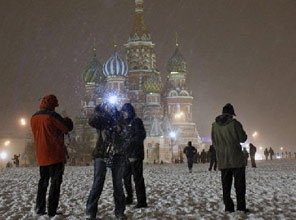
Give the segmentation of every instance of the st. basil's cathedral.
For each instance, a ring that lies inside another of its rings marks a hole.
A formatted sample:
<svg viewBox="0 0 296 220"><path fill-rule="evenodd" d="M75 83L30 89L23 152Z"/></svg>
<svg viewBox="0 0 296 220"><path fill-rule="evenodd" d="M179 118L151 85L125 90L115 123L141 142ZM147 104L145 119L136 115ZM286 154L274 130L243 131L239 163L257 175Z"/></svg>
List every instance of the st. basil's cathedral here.
<svg viewBox="0 0 296 220"><path fill-rule="evenodd" d="M157 70L155 49L155 45L152 41L151 35L144 23L144 12L143 8L144 0L135 0L135 7L134 24L130 35L127 42L124 46L126 50L125 59L120 56L116 49L118 45L114 44L114 51L110 58L102 65L97 59L96 54L96 50L94 47L92 60L83 73L83 80L85 87L85 95L82 101L81 113L75 120L76 129L75 132L75 140L87 139L92 148L95 146L96 138L96 130L87 125L87 119L88 115L92 114L95 106L105 101L111 96L116 96L118 100L118 110L125 103L130 102L135 108L137 116L143 120L147 134L145 141L145 162L150 163L169 163L185 159L183 153L183 149L189 141L199 150L202 146L202 142L197 130L196 125L192 119L193 107L192 109L193 98L192 91L188 89L186 83L187 69L187 65L180 51L177 41L175 50L167 65L167 73L161 77L162 74Z"/></svg>

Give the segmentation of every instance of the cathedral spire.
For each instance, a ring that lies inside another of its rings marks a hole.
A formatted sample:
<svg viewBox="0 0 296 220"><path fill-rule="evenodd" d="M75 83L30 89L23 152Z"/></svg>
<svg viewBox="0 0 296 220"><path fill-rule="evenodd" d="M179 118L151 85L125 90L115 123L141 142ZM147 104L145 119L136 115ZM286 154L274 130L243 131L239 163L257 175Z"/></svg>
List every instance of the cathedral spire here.
<svg viewBox="0 0 296 220"><path fill-rule="evenodd" d="M179 45L178 38L178 33L176 31L176 47L180 46Z"/></svg>
<svg viewBox="0 0 296 220"><path fill-rule="evenodd" d="M144 10L144 0L135 0L135 12L133 29L130 38L130 40L134 41L149 40L150 40L150 35L144 22L144 18L143 14Z"/></svg>
<svg viewBox="0 0 296 220"><path fill-rule="evenodd" d="M93 43L93 56L96 57L96 39L94 36Z"/></svg>

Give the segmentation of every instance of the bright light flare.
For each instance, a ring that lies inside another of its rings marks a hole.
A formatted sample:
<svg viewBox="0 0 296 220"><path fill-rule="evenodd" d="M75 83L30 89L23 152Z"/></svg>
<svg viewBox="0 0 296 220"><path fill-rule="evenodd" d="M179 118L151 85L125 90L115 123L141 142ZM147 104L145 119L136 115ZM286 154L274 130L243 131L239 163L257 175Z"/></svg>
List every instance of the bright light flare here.
<svg viewBox="0 0 296 220"><path fill-rule="evenodd" d="M111 104L117 104L118 101L118 97L114 95L113 95L108 98L108 102Z"/></svg>
<svg viewBox="0 0 296 220"><path fill-rule="evenodd" d="M258 148L261 150L263 150L263 147L261 146Z"/></svg>
<svg viewBox="0 0 296 220"><path fill-rule="evenodd" d="M175 119L179 119L185 114L182 112L178 112L180 113L176 113L174 116Z"/></svg>
<svg viewBox="0 0 296 220"><path fill-rule="evenodd" d="M170 138L171 137L172 138L176 138L176 132L172 131L169 133Z"/></svg>
<svg viewBox="0 0 296 220"><path fill-rule="evenodd" d="M262 154L260 153L256 153L255 156L255 160L263 160L264 158Z"/></svg>
<svg viewBox="0 0 296 220"><path fill-rule="evenodd" d="M284 148L282 147L280 147L280 149L282 152Z"/></svg>
<svg viewBox="0 0 296 220"><path fill-rule="evenodd" d="M3 151L3 153L2 151L0 155L1 159L5 160L8 156L7 152Z"/></svg>
<svg viewBox="0 0 296 220"><path fill-rule="evenodd" d="M25 118L21 118L20 121L20 125L22 126L26 126L27 124L26 119Z"/></svg>
<svg viewBox="0 0 296 220"><path fill-rule="evenodd" d="M10 140L6 140L4 143L5 146L11 145L9 144L11 143Z"/></svg>
<svg viewBox="0 0 296 220"><path fill-rule="evenodd" d="M253 139L254 138L258 136L258 132L256 130L252 135Z"/></svg>

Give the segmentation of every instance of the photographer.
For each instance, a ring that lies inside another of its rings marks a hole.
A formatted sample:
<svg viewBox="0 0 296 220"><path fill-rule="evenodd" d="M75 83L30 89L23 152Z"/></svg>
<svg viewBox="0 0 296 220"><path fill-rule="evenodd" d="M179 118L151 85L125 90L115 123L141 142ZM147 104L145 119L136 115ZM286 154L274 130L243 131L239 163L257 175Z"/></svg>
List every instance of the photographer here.
<svg viewBox="0 0 296 220"><path fill-rule="evenodd" d="M98 201L101 195L103 189L107 168L107 167L111 168L114 194L113 192L115 204L115 215L118 220L125 220L127 219L124 213L125 209L125 199L123 189L123 183L122 183L124 168L124 160L125 156L122 146L123 141L120 133L122 129L121 129L119 121L119 113L115 107L107 104L101 104L96 107L93 114L89 120L89 125L97 129L98 139L92 155L94 160L94 181L87 201L86 208L87 220L95 220L98 206Z"/></svg>

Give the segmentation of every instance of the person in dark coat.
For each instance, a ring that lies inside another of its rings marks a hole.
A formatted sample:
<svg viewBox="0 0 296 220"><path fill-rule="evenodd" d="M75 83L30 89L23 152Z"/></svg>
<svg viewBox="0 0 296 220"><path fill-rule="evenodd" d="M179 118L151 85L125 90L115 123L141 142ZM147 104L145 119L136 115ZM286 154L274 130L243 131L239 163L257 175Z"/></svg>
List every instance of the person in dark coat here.
<svg viewBox="0 0 296 220"><path fill-rule="evenodd" d="M214 166L214 170L216 171L217 166L216 151L215 147L212 145L211 144L209 149L210 157L210 164L209 171L211 171L213 166Z"/></svg>
<svg viewBox="0 0 296 220"><path fill-rule="evenodd" d="M200 157L201 163L205 163L206 162L207 154L205 151L205 149L203 149L200 154Z"/></svg>
<svg viewBox="0 0 296 220"><path fill-rule="evenodd" d="M247 150L246 151L246 146L245 148L244 146L243 151L245 158L245 162L246 166L248 166L248 162L249 154Z"/></svg>
<svg viewBox="0 0 296 220"><path fill-rule="evenodd" d="M66 158L64 146L64 135L73 129L73 121L69 118L64 118L55 112L55 108L59 106L56 96L52 95L48 95L43 98L40 105L40 110L33 115L31 119L31 126L34 137L35 147L37 160L39 167L40 177L38 185L36 206L34 211L39 215L44 215L46 212L46 194L49 181L51 182L48 199L47 212L50 217L56 216L59 201L60 191L60 187L62 182L64 170L64 165L66 161Z"/></svg>
<svg viewBox="0 0 296 220"><path fill-rule="evenodd" d="M19 163L20 154L18 155L13 155L15 156L11 159L13 160L15 165L17 166L15 167L19 167L19 165L20 161Z"/></svg>
<svg viewBox="0 0 296 220"><path fill-rule="evenodd" d="M270 158L272 161L274 154L274 152L272 148L270 146L269 152L268 150ZM287 153L287 152L286 151L286 153Z"/></svg>
<svg viewBox="0 0 296 220"><path fill-rule="evenodd" d="M256 168L255 156L256 152L256 147L251 143L249 144L250 156L251 160L251 164L253 168Z"/></svg>
<svg viewBox="0 0 296 220"><path fill-rule="evenodd" d="M266 160L268 160L268 158L269 152L267 148L265 148L264 153Z"/></svg>
<svg viewBox="0 0 296 220"><path fill-rule="evenodd" d="M186 156L187 157L187 161L189 172L190 173L192 172L193 162L194 162L194 158L197 152L195 147L191 145L193 144L191 143L193 142L189 141L187 146L184 148L183 152Z"/></svg>
<svg viewBox="0 0 296 220"><path fill-rule="evenodd" d="M94 113L89 119L89 125L96 129L98 138L94 149L92 155L94 162L94 177L93 184L88 197L86 207L87 220L95 220L97 214L98 204L104 185L107 168L110 168L112 173L113 191L115 206L115 215L117 220L126 220L127 218L124 212L126 207L123 186L123 178L125 163L125 151L123 147L122 126L120 122L120 115L115 106L111 106L108 104L103 103L95 107Z"/></svg>
<svg viewBox="0 0 296 220"><path fill-rule="evenodd" d="M201 159L200 157L200 153L198 151L196 154L196 162L199 163L200 163Z"/></svg>
<svg viewBox="0 0 296 220"><path fill-rule="evenodd" d="M146 132L143 123L141 119L137 117L133 106L129 103L125 103L122 107L121 111L124 119L125 125L125 143L126 155L127 159L124 177L124 184L127 194L126 200L127 204L132 204L133 200L133 194L131 177L133 176L133 178L135 185L137 201L135 208L147 208L146 189L143 174L144 147L144 140L146 137Z"/></svg>
<svg viewBox="0 0 296 220"><path fill-rule="evenodd" d="M234 109L232 105L228 103L223 107L222 111L222 115L218 116L215 121L212 125L212 133L211 133L213 145L216 147L216 152L218 165L218 169L221 170L221 174L223 193L223 199L225 206L225 212L234 212L234 204L231 198L231 192L233 177L236 194L237 200L237 210L246 212L250 211L246 207L246 201L245 197L246 191L245 162L245 158L240 143L244 143L247 139L247 136L240 122L233 118L233 116L236 116Z"/></svg>

